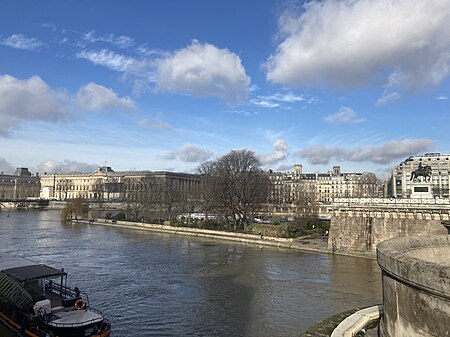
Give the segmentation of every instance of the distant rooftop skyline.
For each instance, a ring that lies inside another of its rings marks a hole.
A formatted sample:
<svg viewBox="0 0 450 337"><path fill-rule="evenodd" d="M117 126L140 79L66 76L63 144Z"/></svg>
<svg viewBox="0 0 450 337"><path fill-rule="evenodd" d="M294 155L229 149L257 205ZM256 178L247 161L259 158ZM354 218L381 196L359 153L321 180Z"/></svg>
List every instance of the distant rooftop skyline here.
<svg viewBox="0 0 450 337"><path fill-rule="evenodd" d="M106 164L117 170L141 170L191 172L202 162L213 159L234 149L251 149L259 156L265 168L277 171L293 170L294 164L301 163L305 172L323 172L338 164L346 172L373 172L383 177L408 156L430 152L450 153L450 140L448 136L450 81L450 6L443 0L388 0L260 1L193 1L171 0L162 2L84 1L0 1L0 124L0 171L12 173L16 167L27 167L33 172L73 171L88 172Z"/></svg>

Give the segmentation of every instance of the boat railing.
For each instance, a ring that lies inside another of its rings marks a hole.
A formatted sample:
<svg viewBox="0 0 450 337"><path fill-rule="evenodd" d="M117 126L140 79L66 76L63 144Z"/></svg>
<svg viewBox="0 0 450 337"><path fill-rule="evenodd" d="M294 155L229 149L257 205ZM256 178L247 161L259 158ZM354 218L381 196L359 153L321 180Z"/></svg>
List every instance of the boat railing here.
<svg viewBox="0 0 450 337"><path fill-rule="evenodd" d="M89 298L87 293L83 291L79 291L78 289L78 293L76 290L66 286L63 286L50 280L46 280L45 283L45 287L46 291L51 293L68 299L73 298L80 297L84 299L89 306Z"/></svg>

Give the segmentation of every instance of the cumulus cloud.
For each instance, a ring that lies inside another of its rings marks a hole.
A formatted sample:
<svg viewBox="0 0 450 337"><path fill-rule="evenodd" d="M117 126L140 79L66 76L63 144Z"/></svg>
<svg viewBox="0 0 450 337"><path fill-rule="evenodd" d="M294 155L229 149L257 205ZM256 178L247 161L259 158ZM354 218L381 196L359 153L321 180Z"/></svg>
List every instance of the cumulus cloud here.
<svg viewBox="0 0 450 337"><path fill-rule="evenodd" d="M45 172L49 174L52 173L63 173L74 172L87 173L95 171L99 166L95 164L91 164L65 159L67 160L61 161L56 161L50 160L40 163L32 170L41 174Z"/></svg>
<svg viewBox="0 0 450 337"><path fill-rule="evenodd" d="M50 87L38 76L34 76L24 80L17 79L8 75L2 75L0 79L0 135L5 135L25 120L56 121L68 119L69 113L65 105L67 98L67 94L61 91L55 90Z"/></svg>
<svg viewBox="0 0 450 337"><path fill-rule="evenodd" d="M44 46L44 43L35 38L28 37L22 34L14 34L9 37L0 41L0 44L3 45L18 49L27 50L34 50L39 49L39 48Z"/></svg>
<svg viewBox="0 0 450 337"><path fill-rule="evenodd" d="M174 160L178 159L184 162L200 162L205 161L209 159L213 156L213 152L211 151L192 144L185 144L178 150L172 151L168 153L163 158L169 160Z"/></svg>
<svg viewBox="0 0 450 337"><path fill-rule="evenodd" d="M266 165L274 164L283 160L287 157L289 148L287 143L283 140L279 139L274 142L273 147L273 151L272 153L268 155L264 155L260 156L260 159L263 164Z"/></svg>
<svg viewBox="0 0 450 337"><path fill-rule="evenodd" d="M156 71L154 79L158 90L176 93L182 93L200 97L206 97L210 96L217 97L232 105L241 104L246 101L250 90L250 79L247 75L239 57L227 49L221 49L207 43L201 43L197 41L193 41L191 45L177 51L168 56L155 60Z"/></svg>
<svg viewBox="0 0 450 337"><path fill-rule="evenodd" d="M328 86L349 87L371 84L381 84L387 87L416 87L439 84L449 75L450 68L450 7L447 1L437 0L424 1L420 0L357 0L326 0L305 2L302 13L287 11L280 16L279 22L282 39L276 50L265 63L268 81L294 87L324 87Z"/></svg>
<svg viewBox="0 0 450 337"><path fill-rule="evenodd" d="M107 108L112 109L116 108L133 109L135 105L134 101L128 97L118 97L116 93L111 89L91 82L86 85L80 88L77 93L75 98L76 104L80 107L85 110L92 111L99 111Z"/></svg>
<svg viewBox="0 0 450 337"><path fill-rule="evenodd" d="M8 162L5 158L1 157L0 158L0 172L4 174L11 174L14 172L14 168L13 165Z"/></svg>
<svg viewBox="0 0 450 337"><path fill-rule="evenodd" d="M92 43L101 42L112 44L120 48L127 48L133 46L135 42L132 38L127 36L121 35L118 36L114 34L99 35L94 32L96 31L91 31L85 34L84 33L83 39L88 42Z"/></svg>
<svg viewBox="0 0 450 337"><path fill-rule="evenodd" d="M85 59L97 65L103 66L123 74L123 78L132 82L134 93L138 95L145 91L153 89L163 92L185 94L200 97L218 97L230 105L236 105L246 103L250 90L250 79L247 75L239 57L227 49L221 49L211 44L198 42L194 40L189 46L171 53L144 47L138 49L141 57L133 57L120 54L105 48L98 50L81 50L76 56L81 59ZM100 41L100 37L91 32L84 36L86 40L93 41ZM115 35L102 37L103 42L117 43Z"/></svg>
<svg viewBox="0 0 450 337"><path fill-rule="evenodd" d="M296 155L300 157L305 158L313 165L322 164L327 164L332 160L340 162L344 161L361 162L372 162L378 164L388 164L395 160L403 160L411 154L423 153L434 148L434 143L428 139L404 139L402 140L392 140L378 146L370 146L358 148L330 147L319 145L309 147L297 151Z"/></svg>
<svg viewBox="0 0 450 337"><path fill-rule="evenodd" d="M97 65L100 65L111 69L117 71L124 72L130 69L130 68L136 61L134 58L119 54L114 52L107 49L102 49L98 51L88 50L84 50L76 54L77 58L85 59Z"/></svg>
<svg viewBox="0 0 450 337"><path fill-rule="evenodd" d="M349 124L353 124L365 122L365 119L359 118L357 117L357 113L352 109L348 107L344 106L342 106L336 113L329 115L324 118L325 121L329 123Z"/></svg>
<svg viewBox="0 0 450 337"><path fill-rule="evenodd" d="M21 80L9 75L4 75L0 77L0 136L7 136L10 132L18 127L25 121L35 121L56 122L67 121L73 118L75 114L73 102L84 111L97 111L105 109L119 108L126 109L133 109L135 105L133 100L128 97L119 98L113 90L91 82L79 89L77 93L73 95L61 90L57 90L52 88L38 76L33 76L28 79Z"/></svg>

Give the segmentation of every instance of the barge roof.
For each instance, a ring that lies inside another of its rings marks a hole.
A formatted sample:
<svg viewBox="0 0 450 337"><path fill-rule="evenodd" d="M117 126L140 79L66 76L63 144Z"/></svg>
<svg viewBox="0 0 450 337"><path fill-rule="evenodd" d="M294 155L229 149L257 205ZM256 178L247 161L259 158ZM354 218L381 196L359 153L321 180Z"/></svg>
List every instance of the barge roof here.
<svg viewBox="0 0 450 337"><path fill-rule="evenodd" d="M55 268L42 264L38 264L25 258L17 256L11 255L0 255L0 271L17 280L21 282L29 280L39 279L66 275L67 273Z"/></svg>

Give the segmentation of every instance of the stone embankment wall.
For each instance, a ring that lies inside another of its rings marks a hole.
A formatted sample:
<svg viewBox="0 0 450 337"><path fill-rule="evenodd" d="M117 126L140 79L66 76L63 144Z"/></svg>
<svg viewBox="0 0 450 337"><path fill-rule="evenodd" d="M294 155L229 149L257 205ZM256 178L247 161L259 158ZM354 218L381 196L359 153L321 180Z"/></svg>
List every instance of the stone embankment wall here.
<svg viewBox="0 0 450 337"><path fill-rule="evenodd" d="M450 336L450 237L445 235L429 236L399 238L386 241L380 244L377 249L378 261L382 271L384 313L381 320L379 333L381 337L395 337L399 336L418 337L441 337Z"/></svg>
<svg viewBox="0 0 450 337"><path fill-rule="evenodd" d="M328 249L339 252L349 251L362 253L375 254L377 244L391 238L429 234L441 234L445 235L447 232L441 222L449 219L448 214L419 213L411 212L399 212L351 210L341 211L333 211L329 234L328 245Z"/></svg>
<svg viewBox="0 0 450 337"><path fill-rule="evenodd" d="M330 207L331 221L328 242L328 249L337 252L355 252L375 256L377 244L391 238L431 234L444 235L448 232L441 223L449 220L450 205L448 200L425 200L427 201L409 199L405 200L373 199L345 199L337 201Z"/></svg>
<svg viewBox="0 0 450 337"><path fill-rule="evenodd" d="M315 245L309 242L314 240L298 241L291 238L281 238L264 235L234 232L221 231L184 227L175 226L123 221L116 221L105 219L96 219L95 221L83 220L72 220L73 223L82 223L99 225L111 227L116 227L135 230L141 230L157 232L190 236L214 239L233 241L258 245L261 247L266 246L318 253L329 253L325 244Z"/></svg>

